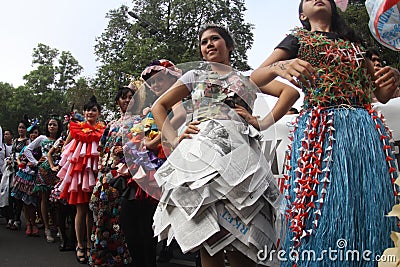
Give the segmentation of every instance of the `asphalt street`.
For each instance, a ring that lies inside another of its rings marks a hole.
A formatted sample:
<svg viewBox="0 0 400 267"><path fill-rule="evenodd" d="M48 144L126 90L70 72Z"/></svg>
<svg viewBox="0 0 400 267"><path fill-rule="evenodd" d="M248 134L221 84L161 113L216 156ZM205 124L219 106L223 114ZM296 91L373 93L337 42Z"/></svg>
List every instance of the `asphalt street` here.
<svg viewBox="0 0 400 267"><path fill-rule="evenodd" d="M58 251L59 240L57 238L55 243L47 243L44 236L44 230L40 229L40 237L27 237L25 234L25 229L24 222L21 230L17 231L12 231L6 228L6 222L4 218L0 218L0 267L73 267L88 266L77 263L75 256L75 252L71 251L63 252ZM176 267L195 266L195 254L183 255L176 245L173 252L174 256L169 263L158 263L158 267Z"/></svg>

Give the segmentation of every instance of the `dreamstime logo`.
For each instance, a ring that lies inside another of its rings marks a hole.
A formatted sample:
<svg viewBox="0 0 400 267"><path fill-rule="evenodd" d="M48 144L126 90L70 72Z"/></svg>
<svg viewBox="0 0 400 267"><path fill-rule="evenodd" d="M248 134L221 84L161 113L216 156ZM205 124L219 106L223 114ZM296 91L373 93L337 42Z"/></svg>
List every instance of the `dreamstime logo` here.
<svg viewBox="0 0 400 267"><path fill-rule="evenodd" d="M314 250L307 250L307 249L299 251L297 250L292 250L288 251L284 250L278 250L270 249L269 251L267 246L264 247L264 249L258 252L257 256L260 261L272 261L273 259L277 259L280 261L288 261L295 262L302 261L311 262L309 261L319 262L323 261L325 262L330 261L334 262L336 261L345 262L349 261L350 262L368 262L372 261L389 262L396 262L396 255L374 255L371 250L365 250L361 251L354 249L347 249L348 244L346 239L337 239L335 248L329 247L318 252Z"/></svg>

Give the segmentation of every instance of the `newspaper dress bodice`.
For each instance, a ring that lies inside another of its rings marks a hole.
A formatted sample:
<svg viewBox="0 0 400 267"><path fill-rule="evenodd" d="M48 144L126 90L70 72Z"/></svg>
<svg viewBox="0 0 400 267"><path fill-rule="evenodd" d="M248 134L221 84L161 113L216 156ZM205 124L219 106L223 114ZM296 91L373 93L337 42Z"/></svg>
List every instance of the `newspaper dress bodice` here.
<svg viewBox="0 0 400 267"><path fill-rule="evenodd" d="M216 71L202 70L195 70L194 74L196 82L192 91L192 96L193 106L196 110L206 103L213 102L213 103L224 102L229 96L233 96L235 94L241 98L249 107L253 107L256 96L256 92L249 79L234 71L231 71L225 74L220 74Z"/></svg>
<svg viewBox="0 0 400 267"><path fill-rule="evenodd" d="M202 121L199 125L200 131L189 139L183 139L155 174L156 182L163 188L163 193L154 216L154 231L160 240L175 238L184 253L203 247L212 255L223 249L236 249L255 261L261 263L257 258L257 252L265 247L272 248L276 242L274 227L274 210L280 200L280 193L267 161L259 146L259 132L245 122L226 104L220 104L233 94L241 96L235 103L240 105L242 99L252 108L257 93L246 85L251 83L244 77L234 72L223 75L198 70L194 72L198 79L192 90L193 112L195 120Z"/></svg>

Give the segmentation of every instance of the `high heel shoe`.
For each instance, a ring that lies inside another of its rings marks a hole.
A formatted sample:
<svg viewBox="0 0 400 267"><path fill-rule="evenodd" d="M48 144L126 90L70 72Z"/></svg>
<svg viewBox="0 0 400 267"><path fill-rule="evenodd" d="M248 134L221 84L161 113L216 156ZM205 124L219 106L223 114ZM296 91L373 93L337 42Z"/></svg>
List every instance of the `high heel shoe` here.
<svg viewBox="0 0 400 267"><path fill-rule="evenodd" d="M76 247L76 258L78 262L78 263L85 264L87 263L86 250L86 248L84 248ZM78 255L78 253L80 254L82 255Z"/></svg>
<svg viewBox="0 0 400 267"><path fill-rule="evenodd" d="M26 229L25 233L27 236L31 236L32 235L32 231L31 224L29 223L26 224Z"/></svg>

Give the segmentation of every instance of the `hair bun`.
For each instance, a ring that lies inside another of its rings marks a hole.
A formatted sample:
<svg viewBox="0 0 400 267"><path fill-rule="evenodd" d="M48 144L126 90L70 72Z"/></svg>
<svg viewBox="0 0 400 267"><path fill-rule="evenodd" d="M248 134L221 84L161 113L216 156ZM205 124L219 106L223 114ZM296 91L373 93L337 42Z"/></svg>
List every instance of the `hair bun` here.
<svg viewBox="0 0 400 267"><path fill-rule="evenodd" d="M90 102L97 103L97 99L93 94L90 99Z"/></svg>

